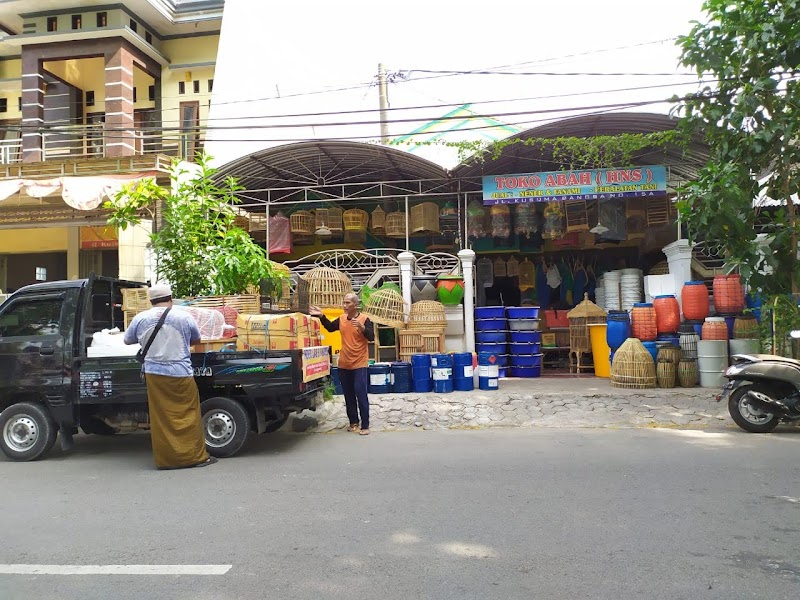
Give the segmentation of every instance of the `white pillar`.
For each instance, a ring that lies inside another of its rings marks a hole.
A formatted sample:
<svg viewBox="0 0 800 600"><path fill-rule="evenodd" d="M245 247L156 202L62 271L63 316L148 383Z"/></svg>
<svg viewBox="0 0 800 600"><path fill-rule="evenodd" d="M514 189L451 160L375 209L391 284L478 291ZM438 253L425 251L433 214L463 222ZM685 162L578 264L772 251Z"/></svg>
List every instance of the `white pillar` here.
<svg viewBox="0 0 800 600"><path fill-rule="evenodd" d="M77 280L80 276L80 226L69 226L67 230L67 279L72 280Z"/></svg>
<svg viewBox="0 0 800 600"><path fill-rule="evenodd" d="M400 264L400 274L402 295L405 302L404 310L407 320L412 300L411 294L414 258L414 255L409 252L401 252L398 256L398 260Z"/></svg>
<svg viewBox="0 0 800 600"><path fill-rule="evenodd" d="M669 267L669 272L673 279L679 306L682 306L681 299L681 292L685 282L692 280L691 266L692 262L692 244L687 240L678 240L664 247L662 251L666 255Z"/></svg>
<svg viewBox="0 0 800 600"><path fill-rule="evenodd" d="M464 282L464 323L466 351L471 352L475 352L474 311L474 263L476 255L474 251L470 249L460 250L457 255L461 261L461 265Z"/></svg>

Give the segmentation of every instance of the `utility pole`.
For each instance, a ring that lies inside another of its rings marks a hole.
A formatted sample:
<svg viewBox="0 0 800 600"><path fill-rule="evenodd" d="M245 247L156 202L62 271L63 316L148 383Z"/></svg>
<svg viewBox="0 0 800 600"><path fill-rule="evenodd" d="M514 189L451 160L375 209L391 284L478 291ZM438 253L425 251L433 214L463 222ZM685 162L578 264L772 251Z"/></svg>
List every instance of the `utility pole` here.
<svg viewBox="0 0 800 600"><path fill-rule="evenodd" d="M384 144L388 144L389 140L389 135L387 111L388 107L388 90L386 72L383 64L379 62L378 69L379 106L380 108L380 124L381 142Z"/></svg>

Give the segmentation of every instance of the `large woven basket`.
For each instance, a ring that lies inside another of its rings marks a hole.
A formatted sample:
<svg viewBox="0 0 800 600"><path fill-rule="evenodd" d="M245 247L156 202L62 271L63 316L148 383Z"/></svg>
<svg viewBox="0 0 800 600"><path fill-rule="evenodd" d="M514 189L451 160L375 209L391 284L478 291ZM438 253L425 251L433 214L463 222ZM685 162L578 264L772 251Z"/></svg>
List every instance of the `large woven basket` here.
<svg viewBox="0 0 800 600"><path fill-rule="evenodd" d="M316 267L301 277L308 283L307 300L308 304L323 308L341 308L345 294L354 292L349 278L343 273L335 269L324 267Z"/></svg>
<svg viewBox="0 0 800 600"><path fill-rule="evenodd" d="M303 210L298 210L290 215L290 231L294 234L309 235L313 233L314 220L314 216L311 212Z"/></svg>
<svg viewBox="0 0 800 600"><path fill-rule="evenodd" d="M410 234L423 233L439 233L440 229L439 216L439 208L434 202L423 202L410 208Z"/></svg>
<svg viewBox="0 0 800 600"><path fill-rule="evenodd" d="M344 227L345 231L349 231L366 232L369 222L369 214L365 211L361 209L349 209L344 211L343 216Z"/></svg>
<svg viewBox="0 0 800 600"><path fill-rule="evenodd" d="M408 328L412 330L442 331L446 328L447 324L444 306L441 302L435 301L423 300L412 304L410 310Z"/></svg>
<svg viewBox="0 0 800 600"><path fill-rule="evenodd" d="M371 294L366 302L362 312L370 318L373 322L390 327L397 328L402 328L404 324L404 309L405 303L400 293L390 289L381 289Z"/></svg>
<svg viewBox="0 0 800 600"><path fill-rule="evenodd" d="M206 296L191 298L187 298L187 305L197 308L217 308L230 307L236 309L239 313L246 314L260 314L260 298L258 294L241 294L239 295L224 295Z"/></svg>
<svg viewBox="0 0 800 600"><path fill-rule="evenodd" d="M628 338L615 353L610 373L610 382L613 387L637 389L655 388L657 383L655 364L650 353L637 338Z"/></svg>
<svg viewBox="0 0 800 600"><path fill-rule="evenodd" d="M385 224L385 228L386 236L392 238L405 238L406 234L406 223L405 214L402 212L393 212L386 215Z"/></svg>
<svg viewBox="0 0 800 600"><path fill-rule="evenodd" d="M386 213L379 205L371 212L371 223L370 228L372 233L378 235L385 235L385 229Z"/></svg>

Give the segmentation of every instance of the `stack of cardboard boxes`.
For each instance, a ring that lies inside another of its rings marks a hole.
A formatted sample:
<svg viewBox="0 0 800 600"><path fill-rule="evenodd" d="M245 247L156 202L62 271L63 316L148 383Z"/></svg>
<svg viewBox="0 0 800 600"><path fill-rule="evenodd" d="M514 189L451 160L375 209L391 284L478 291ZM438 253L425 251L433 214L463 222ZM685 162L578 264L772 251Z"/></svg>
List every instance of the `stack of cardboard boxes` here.
<svg viewBox="0 0 800 600"><path fill-rule="evenodd" d="M237 319L237 350L292 350L322 345L319 319L300 313L291 313L278 315L254 314L240 314Z"/></svg>

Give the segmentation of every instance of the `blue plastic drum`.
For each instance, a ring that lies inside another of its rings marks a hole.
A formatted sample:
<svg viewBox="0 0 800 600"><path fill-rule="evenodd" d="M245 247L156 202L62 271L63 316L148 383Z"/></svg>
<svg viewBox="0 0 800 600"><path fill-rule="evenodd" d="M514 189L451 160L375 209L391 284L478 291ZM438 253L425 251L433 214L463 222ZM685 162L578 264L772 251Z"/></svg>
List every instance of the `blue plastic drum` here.
<svg viewBox="0 0 800 600"><path fill-rule="evenodd" d="M607 321L607 343L613 352L620 347L630 336L631 329L629 312L625 311L610 310L608 314Z"/></svg>
<svg viewBox="0 0 800 600"><path fill-rule="evenodd" d="M472 353L457 353L453 355L453 388L458 391L471 391L474 389L473 370L473 357Z"/></svg>
<svg viewBox="0 0 800 600"><path fill-rule="evenodd" d="M412 391L412 365L408 362L393 362L391 365L391 369L392 389L393 393L407 393Z"/></svg>
<svg viewBox="0 0 800 600"><path fill-rule="evenodd" d="M437 393L448 393L453 391L453 360L451 355L443 354L434 354L435 365L432 369L433 391Z"/></svg>
<svg viewBox="0 0 800 600"><path fill-rule="evenodd" d="M414 392L419 392L426 393L433 391L433 385L431 371L431 356L427 354L416 354L411 356L412 376L412 388Z"/></svg>
<svg viewBox="0 0 800 600"><path fill-rule="evenodd" d="M656 341L644 341L642 343L647 351L650 353L653 358L654 363L658 362L657 361L657 357L658 347Z"/></svg>
<svg viewBox="0 0 800 600"><path fill-rule="evenodd" d="M373 394L384 394L391 393L391 363L376 363L368 367L368 393Z"/></svg>
<svg viewBox="0 0 800 600"><path fill-rule="evenodd" d="M488 352L479 352L478 357L478 364L479 386L479 390L497 390L498 388L500 369L500 356L494 353Z"/></svg>

